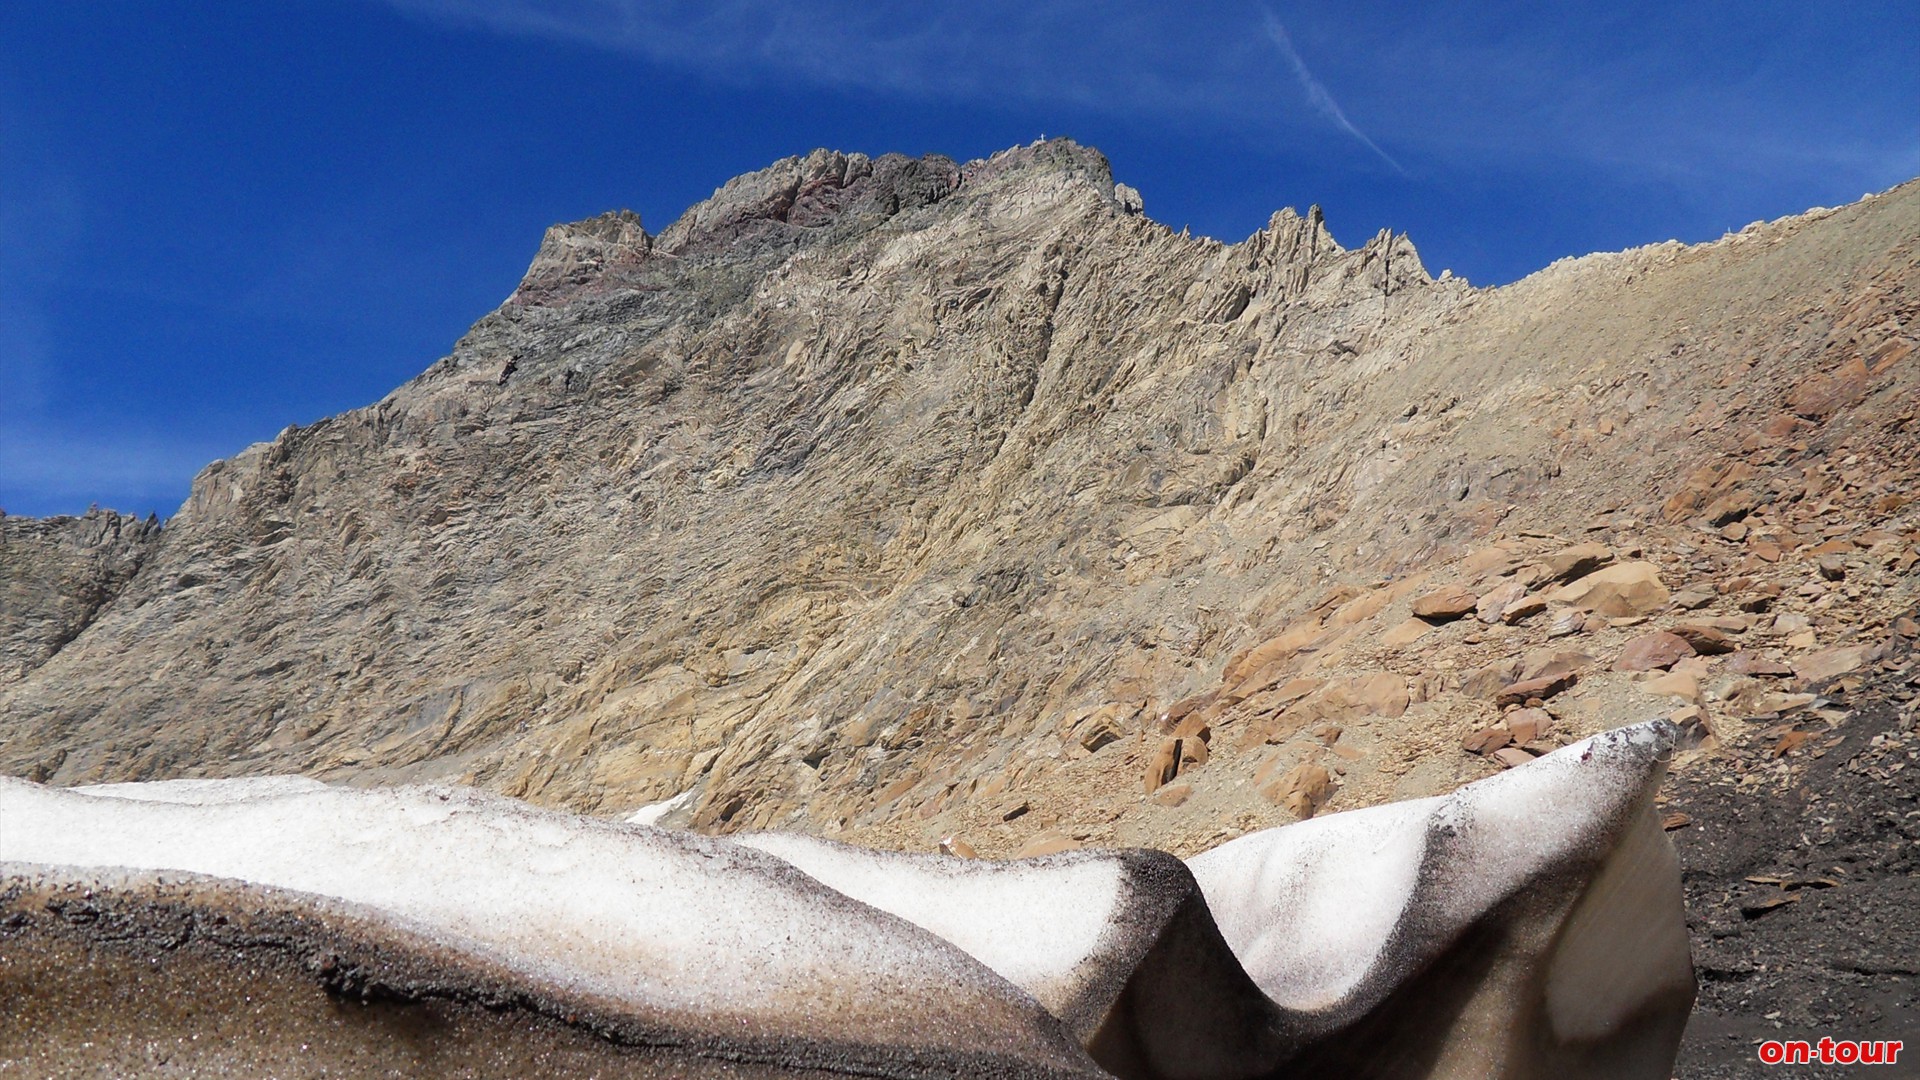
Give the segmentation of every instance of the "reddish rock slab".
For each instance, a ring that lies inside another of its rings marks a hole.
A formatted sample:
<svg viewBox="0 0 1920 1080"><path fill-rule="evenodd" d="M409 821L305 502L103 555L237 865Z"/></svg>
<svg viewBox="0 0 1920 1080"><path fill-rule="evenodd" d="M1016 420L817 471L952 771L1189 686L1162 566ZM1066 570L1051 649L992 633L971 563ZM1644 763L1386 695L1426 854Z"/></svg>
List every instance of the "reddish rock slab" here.
<svg viewBox="0 0 1920 1080"><path fill-rule="evenodd" d="M1495 751L1514 742L1513 732L1504 726L1485 728L1475 732L1462 741L1462 748L1471 754L1489 755Z"/></svg>
<svg viewBox="0 0 1920 1080"><path fill-rule="evenodd" d="M1865 664L1869 656L1874 650L1873 646L1858 645L1824 649L1801 658L1793 666L1794 676L1805 683L1822 682L1856 670Z"/></svg>
<svg viewBox="0 0 1920 1080"><path fill-rule="evenodd" d="M1533 708L1520 708L1507 713L1504 719L1506 727L1512 734L1513 741L1522 744L1532 743L1547 737L1551 732L1552 716L1543 709Z"/></svg>
<svg viewBox="0 0 1920 1080"><path fill-rule="evenodd" d="M1573 686L1579 679L1572 671L1560 674L1516 682L1501 689L1496 696L1496 703L1500 705L1516 704L1523 705L1532 700L1546 700Z"/></svg>
<svg viewBox="0 0 1920 1080"><path fill-rule="evenodd" d="M1496 751L1491 755L1493 760L1506 767L1511 768L1530 763L1536 757L1526 750L1516 746L1507 746Z"/></svg>
<svg viewBox="0 0 1920 1080"><path fill-rule="evenodd" d="M1637 636L1626 643L1619 658L1613 666L1615 671L1630 672L1665 669L1687 657L1696 655L1696 651L1685 637L1666 631L1654 631Z"/></svg>
<svg viewBox="0 0 1920 1080"><path fill-rule="evenodd" d="M1422 596L1413 602L1412 615L1433 622L1443 622L1455 620L1475 611L1479 600L1471 591L1459 586L1450 586Z"/></svg>
<svg viewBox="0 0 1920 1080"><path fill-rule="evenodd" d="M1671 633L1685 640L1698 655L1718 655L1731 652L1737 647L1730 637L1719 628L1699 623L1686 623L1671 627Z"/></svg>

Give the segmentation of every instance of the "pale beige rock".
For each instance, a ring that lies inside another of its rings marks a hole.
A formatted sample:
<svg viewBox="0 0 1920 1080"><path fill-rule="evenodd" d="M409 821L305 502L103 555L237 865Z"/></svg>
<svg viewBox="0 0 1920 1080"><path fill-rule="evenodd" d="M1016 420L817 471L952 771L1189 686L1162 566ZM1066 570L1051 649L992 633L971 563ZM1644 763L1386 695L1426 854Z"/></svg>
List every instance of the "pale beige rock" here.
<svg viewBox="0 0 1920 1080"><path fill-rule="evenodd" d="M1323 692L1323 697L1332 712L1339 715L1375 715L1390 718L1398 717L1405 713L1411 701L1405 678L1392 672L1377 672L1332 683Z"/></svg>
<svg viewBox="0 0 1920 1080"><path fill-rule="evenodd" d="M1261 789L1263 795L1271 802L1284 807L1301 819L1310 818L1332 793L1332 774L1323 766L1310 762L1297 765Z"/></svg>
<svg viewBox="0 0 1920 1080"><path fill-rule="evenodd" d="M1619 564L1592 572L1564 586L1548 597L1552 601L1611 618L1629 618L1653 614L1666 609L1671 596L1659 577L1658 568L1650 562L1637 561Z"/></svg>
<svg viewBox="0 0 1920 1080"><path fill-rule="evenodd" d="M1163 740L1148 764L1144 778L1144 792L1150 794L1174 779L1178 772L1181 760L1182 740L1177 738L1169 738Z"/></svg>
<svg viewBox="0 0 1920 1080"><path fill-rule="evenodd" d="M1701 699L1701 693L1697 677L1690 674L1669 672L1660 676L1643 681L1639 685L1642 690L1651 695L1676 697L1698 705Z"/></svg>

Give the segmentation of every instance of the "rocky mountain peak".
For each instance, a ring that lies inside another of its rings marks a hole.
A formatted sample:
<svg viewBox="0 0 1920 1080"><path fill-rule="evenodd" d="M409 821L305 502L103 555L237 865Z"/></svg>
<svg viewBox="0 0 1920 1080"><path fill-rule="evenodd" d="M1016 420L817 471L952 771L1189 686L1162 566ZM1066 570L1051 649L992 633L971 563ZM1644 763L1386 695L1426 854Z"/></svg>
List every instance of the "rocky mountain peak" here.
<svg viewBox="0 0 1920 1080"><path fill-rule="evenodd" d="M643 227L639 215L629 210L611 211L585 221L549 226L532 262L515 291L511 302L528 303L552 302L565 293L611 277L630 275L652 252L653 241Z"/></svg>

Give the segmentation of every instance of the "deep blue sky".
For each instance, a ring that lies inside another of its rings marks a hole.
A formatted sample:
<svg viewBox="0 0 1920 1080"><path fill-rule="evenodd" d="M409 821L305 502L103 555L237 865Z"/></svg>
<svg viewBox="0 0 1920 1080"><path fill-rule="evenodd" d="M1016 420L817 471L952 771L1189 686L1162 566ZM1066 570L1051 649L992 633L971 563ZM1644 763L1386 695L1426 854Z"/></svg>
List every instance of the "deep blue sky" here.
<svg viewBox="0 0 1920 1080"><path fill-rule="evenodd" d="M374 400L445 353L462 329L509 294L547 224L629 206L655 231L732 175L817 146L975 157L1043 135L1068 134L1105 151L1157 220L1231 240L1243 239L1279 207L1322 203L1335 236L1351 246L1383 227L1410 233L1430 268L1503 284L1563 256L1671 239L1708 240L1757 220L1850 200L1920 174L1920 6L1913 3L1490 3L963 3L575 0L27 0L10 6L0 42L0 507L13 514L79 512L91 504L169 515L199 467L281 429Z"/></svg>

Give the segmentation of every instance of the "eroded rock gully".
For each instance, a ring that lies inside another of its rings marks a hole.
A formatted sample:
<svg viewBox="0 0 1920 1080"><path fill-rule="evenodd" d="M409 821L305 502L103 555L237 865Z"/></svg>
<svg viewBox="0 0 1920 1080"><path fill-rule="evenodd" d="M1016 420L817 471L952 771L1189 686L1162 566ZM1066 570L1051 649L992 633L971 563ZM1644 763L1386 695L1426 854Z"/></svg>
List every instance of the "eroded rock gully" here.
<svg viewBox="0 0 1920 1080"><path fill-rule="evenodd" d="M732 181L657 235L624 212L549 230L520 288L421 375L380 402L282 435L208 468L164 530L107 518L43 523L8 517L0 630L0 771L57 783L293 771L365 784L446 778L589 813L618 814L687 792L665 819L714 832L773 826L922 851L944 838L991 856L1093 843L1154 844L1183 854L1300 815L1436 793L1605 727L1672 714L1694 744L1675 766L1694 819L1717 812L1713 784L1787 784L1866 708L1886 719L1882 769L1911 759L1915 581L1920 185L1761 225L1701 246L1670 244L1564 261L1499 290L1428 275L1408 239L1388 233L1343 250L1314 213L1283 211L1239 245L1182 235L1150 219L1097 153L1057 139L972 162L814 153ZM1912 974L1855 974L1908 1004Z"/></svg>

